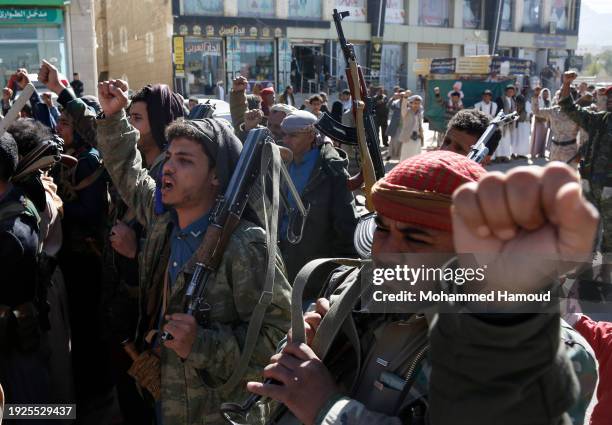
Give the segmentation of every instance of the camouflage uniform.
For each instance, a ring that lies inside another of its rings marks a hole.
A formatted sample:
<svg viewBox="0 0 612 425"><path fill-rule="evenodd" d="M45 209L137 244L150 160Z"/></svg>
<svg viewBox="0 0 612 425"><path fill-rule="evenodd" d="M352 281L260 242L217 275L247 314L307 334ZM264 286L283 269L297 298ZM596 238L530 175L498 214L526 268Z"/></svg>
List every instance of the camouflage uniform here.
<svg viewBox="0 0 612 425"><path fill-rule="evenodd" d="M601 214L603 226L603 238L600 250L604 253L612 253L612 114L608 112L594 112L576 105L569 96L559 102L559 104L565 114L582 128L588 131L589 137L586 145L583 149L583 156L580 166L580 173L585 183L585 192L588 200L595 205Z"/></svg>
<svg viewBox="0 0 612 425"><path fill-rule="evenodd" d="M360 341L362 364L358 365L353 350L346 350L347 341L341 332L336 338L325 361L340 387L341 393L331 399L319 412L315 424L320 425L344 424L359 425L383 424L388 425L413 424L508 424L525 423L557 425L562 424L582 424L586 408L593 393L594 381L591 376L595 367L594 357L590 351L580 349L573 334L570 342L559 343L568 339L565 329L560 328L559 314L544 314L519 317L510 326L500 326L486 316L463 314L439 314L427 324L421 323L426 319L408 315L360 313L354 310L352 316ZM341 271L337 290L332 277L330 303L338 303L352 284L360 285L361 278L357 269ZM402 329L393 339L404 339L394 350L386 349L384 357L376 350L385 338L386 328L399 324ZM388 372L409 387L398 390L381 377ZM397 368L394 364L409 344L416 346ZM575 371L581 383L591 383L577 396L577 384L574 377ZM545 336L561 333L562 337L555 339ZM581 362L579 367L572 367L568 354L574 363ZM542 340L549 340L549 344L542 344Z"/></svg>
<svg viewBox="0 0 612 425"><path fill-rule="evenodd" d="M277 344L287 332L290 322L290 286L281 271L282 261L278 258L273 301L265 317L247 374L237 387L222 393L210 388L206 384L217 386L225 383L237 365L251 314L261 295L266 263L266 239L264 230L244 220L233 233L220 266L207 291L206 300L212 307L207 327L198 327L196 340L187 359L182 360L174 351L161 347L161 400L164 425L224 423L219 414L219 405L226 401L240 401L248 396L245 387L246 380L260 380L263 367L275 351ZM168 238L172 228L169 212L159 215L154 214L155 183L142 166L142 159L136 147L138 133L127 121L125 111L98 121L98 140L107 168L122 198L135 213L138 220L146 225L147 236L141 253L140 294L139 341L144 330L157 329L162 297L163 277L169 254ZM183 270L173 285L168 300L167 314L183 312L184 293L191 270ZM82 109L78 104L72 104L76 115Z"/></svg>

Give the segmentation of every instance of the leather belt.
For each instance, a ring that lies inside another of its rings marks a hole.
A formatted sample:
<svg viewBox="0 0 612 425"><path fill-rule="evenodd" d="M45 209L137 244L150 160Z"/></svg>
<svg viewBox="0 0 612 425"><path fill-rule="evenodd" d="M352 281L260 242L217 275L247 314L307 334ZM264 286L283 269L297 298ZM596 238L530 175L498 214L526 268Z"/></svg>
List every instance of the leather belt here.
<svg viewBox="0 0 612 425"><path fill-rule="evenodd" d="M553 139L551 139L551 142L556 145L559 146L566 146L574 144L576 144L576 139L575 139L568 141L559 142Z"/></svg>

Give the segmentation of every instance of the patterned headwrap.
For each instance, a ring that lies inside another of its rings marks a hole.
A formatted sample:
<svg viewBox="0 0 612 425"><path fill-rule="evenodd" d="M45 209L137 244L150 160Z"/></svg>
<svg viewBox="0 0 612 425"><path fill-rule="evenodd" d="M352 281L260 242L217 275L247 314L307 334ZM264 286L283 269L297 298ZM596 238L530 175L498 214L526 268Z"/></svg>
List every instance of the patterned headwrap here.
<svg viewBox="0 0 612 425"><path fill-rule="evenodd" d="M449 151L432 151L409 158L399 164L386 176L374 185L372 191L372 198L376 213L398 221L412 223L431 228L450 231L452 227L450 211L452 195L455 190L464 183L477 181L485 175L486 171L481 165L466 157Z"/></svg>

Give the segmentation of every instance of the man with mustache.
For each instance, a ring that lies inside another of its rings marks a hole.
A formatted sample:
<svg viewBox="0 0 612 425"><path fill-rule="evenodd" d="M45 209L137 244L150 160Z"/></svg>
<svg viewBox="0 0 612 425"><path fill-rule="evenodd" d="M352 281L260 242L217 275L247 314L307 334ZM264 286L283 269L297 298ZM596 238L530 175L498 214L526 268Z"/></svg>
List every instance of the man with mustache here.
<svg viewBox="0 0 612 425"><path fill-rule="evenodd" d="M566 424L576 393L574 373L559 339L560 314L440 314L429 320L418 314L376 314L361 310L355 304L330 348L324 364L309 345L291 343L273 357L264 372L264 378L275 379L275 383L249 382L248 390L281 402L304 424L379 424L424 423L427 417L430 424ZM496 258L506 254L532 252L536 244L542 252L558 252L563 255L589 254L599 219L597 213L582 197L575 173L562 163L543 168L519 167L507 174L487 173L480 165L451 151L434 151L413 157L401 163L373 187L373 202L378 215L372 248L373 258L385 254L412 253L416 254L491 253ZM310 345L331 306L342 302L355 285L361 285L361 271L355 269L347 271L330 298L317 301L317 311L305 315L307 340ZM356 328L359 344L351 343L351 328ZM537 292L543 288L534 286L530 290ZM496 285L498 281L489 279L489 284Z"/></svg>

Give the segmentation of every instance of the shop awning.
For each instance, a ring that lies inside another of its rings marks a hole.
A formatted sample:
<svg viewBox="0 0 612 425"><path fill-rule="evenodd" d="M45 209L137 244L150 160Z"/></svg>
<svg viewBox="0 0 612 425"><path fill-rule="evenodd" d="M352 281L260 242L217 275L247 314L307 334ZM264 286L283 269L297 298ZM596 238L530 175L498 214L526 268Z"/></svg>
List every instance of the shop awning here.
<svg viewBox="0 0 612 425"><path fill-rule="evenodd" d="M69 4L71 0L0 0L0 6L41 6L60 7L65 4Z"/></svg>

